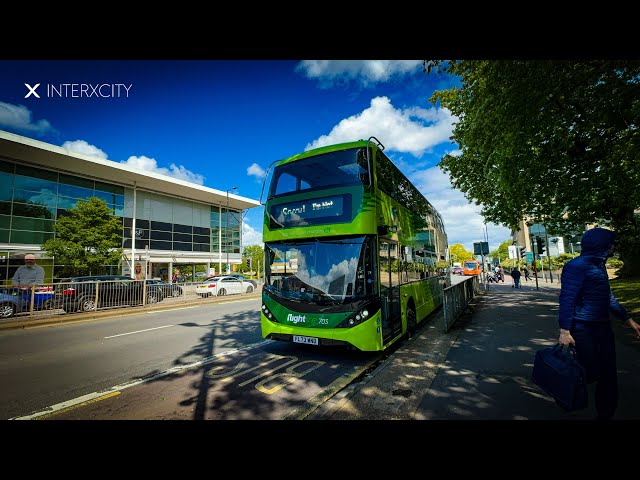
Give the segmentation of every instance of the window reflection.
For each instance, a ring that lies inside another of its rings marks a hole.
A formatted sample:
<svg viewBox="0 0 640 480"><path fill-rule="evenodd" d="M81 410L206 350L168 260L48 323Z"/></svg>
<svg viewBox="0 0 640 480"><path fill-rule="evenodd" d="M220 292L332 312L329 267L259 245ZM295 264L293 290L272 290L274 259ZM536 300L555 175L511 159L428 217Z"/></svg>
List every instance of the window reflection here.
<svg viewBox="0 0 640 480"><path fill-rule="evenodd" d="M315 302L319 304L338 304L364 298L374 293L377 286L372 258L371 239L363 236L328 241L296 242L286 244L270 243L266 244L267 262L266 287L271 293L282 297Z"/></svg>

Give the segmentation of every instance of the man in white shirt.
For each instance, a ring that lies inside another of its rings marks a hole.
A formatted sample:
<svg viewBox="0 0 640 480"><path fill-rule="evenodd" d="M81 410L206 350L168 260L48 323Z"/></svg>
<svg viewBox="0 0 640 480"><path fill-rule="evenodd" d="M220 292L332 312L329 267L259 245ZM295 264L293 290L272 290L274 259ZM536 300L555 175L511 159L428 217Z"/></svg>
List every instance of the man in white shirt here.
<svg viewBox="0 0 640 480"><path fill-rule="evenodd" d="M20 287L27 287L36 284L36 285L44 283L44 269L40 266L36 264L36 257L32 254L27 254L24 258L25 264L19 267L12 278L12 285Z"/></svg>

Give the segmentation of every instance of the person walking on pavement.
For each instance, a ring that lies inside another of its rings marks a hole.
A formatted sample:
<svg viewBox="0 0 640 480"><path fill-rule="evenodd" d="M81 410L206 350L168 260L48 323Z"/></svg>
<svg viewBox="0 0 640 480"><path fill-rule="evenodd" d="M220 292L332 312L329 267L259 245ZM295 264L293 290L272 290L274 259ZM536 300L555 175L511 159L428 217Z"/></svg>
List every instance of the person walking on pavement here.
<svg viewBox="0 0 640 480"><path fill-rule="evenodd" d="M530 279L529 270L528 270L525 265L523 268L523 272L525 280L525 281L529 281Z"/></svg>
<svg viewBox="0 0 640 480"><path fill-rule="evenodd" d="M520 285L520 281L521 273L516 265L515 265L510 274L513 280L513 282L512 287L517 288L521 288Z"/></svg>
<svg viewBox="0 0 640 480"><path fill-rule="evenodd" d="M24 258L25 264L18 268L12 278L12 285L23 288L29 287L32 285L40 285L44 283L44 268L36 264L36 257L32 254L27 254Z"/></svg>
<svg viewBox="0 0 640 480"><path fill-rule="evenodd" d="M598 420L610 420L616 411L618 402L618 389L615 345L614 336L610 321L610 312L620 319L635 332L636 336L640 339L640 325L633 320L625 308L621 306L611 291L605 265L606 259L612 255L615 247L615 233L610 230L602 228L592 228L583 234L581 242L582 251L579 256L571 260L564 266L561 276L561 289L559 299L559 343L563 346L574 345L577 360L585 369L588 383L596 382L595 395L595 404Z"/></svg>

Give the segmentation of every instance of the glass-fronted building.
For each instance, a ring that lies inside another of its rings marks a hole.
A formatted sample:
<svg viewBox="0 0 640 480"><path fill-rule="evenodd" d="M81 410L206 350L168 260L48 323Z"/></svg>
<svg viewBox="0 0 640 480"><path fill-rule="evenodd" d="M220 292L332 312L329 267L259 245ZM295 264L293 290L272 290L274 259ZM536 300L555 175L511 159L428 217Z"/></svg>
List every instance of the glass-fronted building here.
<svg viewBox="0 0 640 480"><path fill-rule="evenodd" d="M196 265L204 265L206 274L214 269L217 273L228 263L232 265L241 263L242 241L242 212L259 205L258 201L232 194L232 190L217 190L166 176L140 170L115 162L73 152L63 148L0 130L0 284L9 281L27 253L34 253L45 270L45 282L51 282L61 267L40 248L43 242L54 237L54 222L81 199L96 197L103 199L122 224L123 259L119 265L108 266L108 273L128 274L134 261L146 262L148 276L169 279L177 270L193 278Z"/></svg>

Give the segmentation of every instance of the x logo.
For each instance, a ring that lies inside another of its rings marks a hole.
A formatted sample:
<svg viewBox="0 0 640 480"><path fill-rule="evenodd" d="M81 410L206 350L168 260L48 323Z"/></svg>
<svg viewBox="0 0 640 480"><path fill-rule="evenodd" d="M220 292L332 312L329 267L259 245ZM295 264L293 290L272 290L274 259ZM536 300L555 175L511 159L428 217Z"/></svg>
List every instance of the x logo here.
<svg viewBox="0 0 640 480"><path fill-rule="evenodd" d="M29 96L33 95L38 98L41 98L35 90L40 86L40 83L37 84L33 87L32 87L28 84L25 83L24 85L29 89L29 91L25 96L24 98L28 98Z"/></svg>

